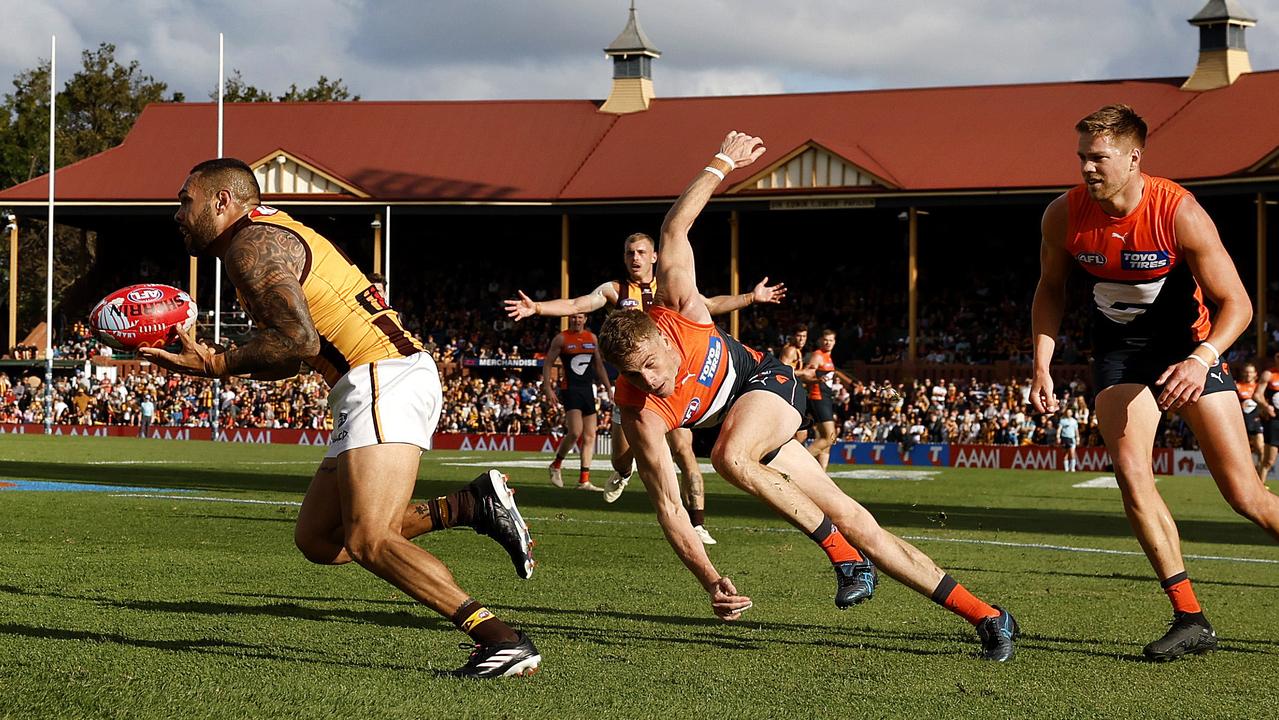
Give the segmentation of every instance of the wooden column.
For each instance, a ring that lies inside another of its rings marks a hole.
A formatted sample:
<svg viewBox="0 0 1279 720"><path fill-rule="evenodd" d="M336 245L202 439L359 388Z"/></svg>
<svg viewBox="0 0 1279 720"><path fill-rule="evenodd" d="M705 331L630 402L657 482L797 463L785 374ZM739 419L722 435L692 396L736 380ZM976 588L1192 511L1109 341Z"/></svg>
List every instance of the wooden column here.
<svg viewBox="0 0 1279 720"><path fill-rule="evenodd" d="M4 352L11 352L16 343L17 335L17 289L18 267L18 228L16 215L9 215L8 220L9 242L10 252L9 256L8 339Z"/></svg>
<svg viewBox="0 0 1279 720"><path fill-rule="evenodd" d="M738 210L732 210L730 214L730 295L736 295L740 293L740 219ZM739 310L733 310L730 314L729 332L735 338L740 336L739 329Z"/></svg>
<svg viewBox="0 0 1279 720"><path fill-rule="evenodd" d="M198 303L197 291L198 289L198 258L194 256L189 258L189 294L194 302Z"/></svg>
<svg viewBox="0 0 1279 720"><path fill-rule="evenodd" d="M373 229L373 272L380 274L383 272L382 267L382 218L381 213L375 213L375 217L371 225Z"/></svg>
<svg viewBox="0 0 1279 720"><path fill-rule="evenodd" d="M911 206L908 211L908 247L908 351L907 355L908 375L912 379L914 375L914 367L917 360L917 307L918 295L917 291L918 227L918 209Z"/></svg>
<svg viewBox="0 0 1279 720"><path fill-rule="evenodd" d="M1257 213L1256 217L1257 289L1254 314L1257 336L1257 353L1258 362L1266 362L1268 355L1268 339L1266 330L1268 282L1267 263L1267 208L1265 194L1259 192L1256 197Z"/></svg>
<svg viewBox="0 0 1279 720"><path fill-rule="evenodd" d="M560 268L561 290L561 298L569 298L570 287L569 264L569 215L565 212L561 217L561 259ZM561 331L567 330L568 324L568 318L563 316L560 320Z"/></svg>

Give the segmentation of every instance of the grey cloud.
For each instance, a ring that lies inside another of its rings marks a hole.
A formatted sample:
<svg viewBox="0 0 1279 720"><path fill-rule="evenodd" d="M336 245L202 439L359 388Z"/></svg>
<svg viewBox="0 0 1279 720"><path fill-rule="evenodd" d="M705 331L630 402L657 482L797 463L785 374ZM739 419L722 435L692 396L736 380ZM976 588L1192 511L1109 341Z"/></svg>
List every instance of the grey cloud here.
<svg viewBox="0 0 1279 720"><path fill-rule="evenodd" d="M379 0L227 0L215 3L186 0L137 0L107 3L84 0L15 1L5 17L22 29L0 46L0 83L48 55L48 33L58 32L60 69L77 67L79 51L103 41L116 43L122 60L139 59L143 70L195 99L204 99L216 80L217 32L226 32L228 69L239 68L249 82L279 93L291 83L309 84L322 74L341 78L365 99L500 98L601 98L609 92L610 68L601 50L625 24L628 0L449 1ZM638 0L641 23L664 55L654 66L656 90L662 96L802 91L1188 75L1196 60L1197 32L1184 21L1201 7L1203 0L1078 0L1068 3L948 0L890 3L867 0L701 0ZM1279 0L1245 0L1245 6L1261 21L1248 35L1254 69L1279 68Z"/></svg>

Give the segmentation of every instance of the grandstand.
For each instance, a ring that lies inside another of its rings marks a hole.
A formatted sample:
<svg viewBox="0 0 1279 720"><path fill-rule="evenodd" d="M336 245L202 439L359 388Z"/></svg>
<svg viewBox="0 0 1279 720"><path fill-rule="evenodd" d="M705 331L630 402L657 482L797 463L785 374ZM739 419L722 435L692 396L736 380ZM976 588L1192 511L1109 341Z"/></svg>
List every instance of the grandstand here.
<svg viewBox="0 0 1279 720"><path fill-rule="evenodd" d="M1151 124L1149 169L1191 187L1216 220L1231 254L1255 268L1256 328L1230 352L1231 361L1262 353L1275 326L1264 292L1279 260L1265 255L1267 194L1279 184L1278 119L1264 100L1279 92L1279 71L1243 72L1236 63L1223 76L1211 37L1203 40L1194 77L701 98L655 98L652 70L661 56L633 18L608 52L614 63L614 91L606 101L367 102L230 104L226 110L226 153L250 161L264 187L264 197L334 239L361 267L390 274L390 299L459 385L523 385L536 375L540 352L556 327L540 317L516 325L503 316L499 303L521 288L537 298L582 294L618 272L617 245L631 231L656 232L663 211L680 189L678 172L723 125L746 119L770 143L769 163L721 190L696 229L702 283L713 292L739 292L766 275L792 288L784 306L736 312L724 323L748 344L774 351L795 322L839 331L835 362L868 388L892 384L908 397L933 380L984 395L1024 384L1029 365L1029 310L1037 260L1039 215L1046 202L1078 179L1067 145L1074 120L1099 104L1119 100L1136 105ZM100 355L76 324L104 292L140 279L189 287L208 316L213 300L213 263L187 264L170 218L174 181L205 156L216 118L208 103L161 103L147 107L123 144L58 172L62 222L95 234L101 249L89 274L60 300L56 333L60 376L110 366L122 378L144 371L134 360ZM1059 345L1058 382L1087 382L1086 316L1067 318ZM883 424L914 426L908 410L896 424L890 411L863 412L851 388L840 418L848 440L881 436ZM11 207L21 222L44 211L44 179L0 190L0 206ZM555 421L541 408L510 421L460 419L458 429L546 433ZM232 342L252 327L228 293L222 313ZM18 377L37 351L11 341L8 373ZM992 439L999 428L960 433L961 415L945 435ZM1016 434L1016 443L1046 439L1043 425ZM256 426L281 422L257 413L234 420ZM920 439L938 440L946 429L945 418L929 427ZM1046 128L1058 128L1063 142L1044 142ZM1026 408L1011 407L1006 419L1015 425ZM10 401L7 418L31 414ZM942 409L920 406L921 422ZM257 396L262 389L245 384L235 390Z"/></svg>

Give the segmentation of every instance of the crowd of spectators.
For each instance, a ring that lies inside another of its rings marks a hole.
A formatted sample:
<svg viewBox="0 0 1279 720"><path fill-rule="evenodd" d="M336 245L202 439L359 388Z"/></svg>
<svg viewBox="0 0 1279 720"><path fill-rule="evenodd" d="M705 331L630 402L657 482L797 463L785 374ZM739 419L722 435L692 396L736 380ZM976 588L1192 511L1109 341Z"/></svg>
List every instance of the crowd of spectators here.
<svg viewBox="0 0 1279 720"><path fill-rule="evenodd" d="M1078 445L1085 446L1103 446L1096 418L1089 404L1090 396L1085 382L1077 378L1057 389L1061 410L1056 415L1037 415L1029 403L1031 379L1025 378L989 383L967 380L926 379L905 383L864 383L856 380L847 387L835 381L836 419L841 438L848 441L900 443L908 447L920 443L944 443L1010 445L1059 445L1058 422L1067 408L1072 410L1079 427ZM1196 449L1193 437L1178 416L1169 413L1162 422L1156 441L1158 447Z"/></svg>

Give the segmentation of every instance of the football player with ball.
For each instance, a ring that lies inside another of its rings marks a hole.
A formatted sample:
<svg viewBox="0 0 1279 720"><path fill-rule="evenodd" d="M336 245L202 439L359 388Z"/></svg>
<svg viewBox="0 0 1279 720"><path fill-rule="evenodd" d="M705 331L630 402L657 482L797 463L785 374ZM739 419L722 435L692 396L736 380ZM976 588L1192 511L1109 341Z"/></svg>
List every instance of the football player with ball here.
<svg viewBox="0 0 1279 720"><path fill-rule="evenodd" d="M334 422L330 446L306 493L296 525L295 541L305 558L320 564L336 565L354 561L452 621L477 643L467 663L455 673L469 678L532 674L542 658L525 633L513 629L460 588L443 562L407 539L426 532L465 525L498 541L510 555L521 578L532 574L531 538L502 474L492 469L452 494L409 507L422 451L428 449L441 412L442 396L436 365L419 341L405 330L379 290L330 241L277 209L261 205L256 177L244 162L226 157L196 164L177 195L181 205L175 216L189 254L221 257L243 307L255 320L255 331L247 341L225 352L197 341L191 329L177 329L180 353L147 346L138 352L169 370L205 377L247 376L268 381L295 376L303 363L321 371L330 386L329 403Z"/></svg>

